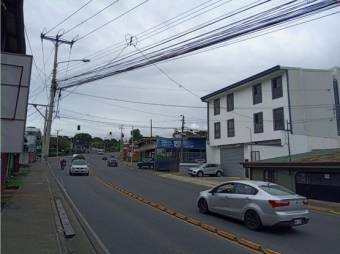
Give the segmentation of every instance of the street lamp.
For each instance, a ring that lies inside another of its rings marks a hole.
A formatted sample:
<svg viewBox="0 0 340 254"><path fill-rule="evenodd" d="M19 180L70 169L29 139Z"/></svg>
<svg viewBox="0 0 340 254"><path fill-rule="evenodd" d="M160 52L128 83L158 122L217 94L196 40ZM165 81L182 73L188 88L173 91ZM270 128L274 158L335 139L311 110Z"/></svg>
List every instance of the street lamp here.
<svg viewBox="0 0 340 254"><path fill-rule="evenodd" d="M73 60L65 61L58 62L58 64L62 63L75 62L85 62L83 63L88 62L90 62L90 59L89 59L83 58L85 59L77 59Z"/></svg>

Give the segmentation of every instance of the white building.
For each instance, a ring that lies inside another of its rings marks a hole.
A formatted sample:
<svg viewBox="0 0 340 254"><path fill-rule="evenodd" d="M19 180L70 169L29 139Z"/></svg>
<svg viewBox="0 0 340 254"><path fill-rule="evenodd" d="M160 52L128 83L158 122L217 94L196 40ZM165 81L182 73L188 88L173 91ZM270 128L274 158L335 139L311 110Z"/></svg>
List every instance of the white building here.
<svg viewBox="0 0 340 254"><path fill-rule="evenodd" d="M244 176L245 172L240 163L246 160L259 160L289 155L301 153L308 152L314 149L340 148L340 105L339 100L340 68L336 67L329 70L320 70L276 66L200 98L207 103L208 139L207 146L207 161L213 163L220 163L226 176Z"/></svg>

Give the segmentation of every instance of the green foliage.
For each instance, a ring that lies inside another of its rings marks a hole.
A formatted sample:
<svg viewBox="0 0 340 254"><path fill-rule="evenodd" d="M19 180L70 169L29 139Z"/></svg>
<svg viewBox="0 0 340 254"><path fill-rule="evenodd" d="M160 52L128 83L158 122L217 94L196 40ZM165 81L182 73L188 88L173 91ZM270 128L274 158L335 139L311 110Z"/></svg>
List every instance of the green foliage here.
<svg viewBox="0 0 340 254"><path fill-rule="evenodd" d="M71 148L71 143L72 143L69 137L65 136L59 136L58 139L58 151L59 155L67 155L72 153ZM55 137L51 137L50 140L50 147L49 156L56 156L57 142L57 138Z"/></svg>
<svg viewBox="0 0 340 254"><path fill-rule="evenodd" d="M73 139L76 140L80 141L78 142L80 143L88 145L90 145L92 140L92 136L90 134L86 133L79 133L75 135Z"/></svg>
<svg viewBox="0 0 340 254"><path fill-rule="evenodd" d="M132 136L134 141L137 141L143 138L143 135L141 134L139 129L133 129L131 132L131 136Z"/></svg>

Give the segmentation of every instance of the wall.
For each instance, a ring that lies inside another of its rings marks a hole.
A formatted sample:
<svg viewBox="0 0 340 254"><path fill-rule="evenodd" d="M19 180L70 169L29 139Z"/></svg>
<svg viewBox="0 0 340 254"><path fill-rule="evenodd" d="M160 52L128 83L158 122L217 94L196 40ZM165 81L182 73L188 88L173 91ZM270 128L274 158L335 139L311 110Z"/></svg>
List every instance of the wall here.
<svg viewBox="0 0 340 254"><path fill-rule="evenodd" d="M292 124L293 134L311 136L315 137L336 138L338 137L334 111L334 100L333 79L331 70L319 70L297 69L289 69L289 84Z"/></svg>
<svg viewBox="0 0 340 254"><path fill-rule="evenodd" d="M206 148L207 163L215 163L220 164L220 148L218 147L214 147L207 145Z"/></svg>
<svg viewBox="0 0 340 254"><path fill-rule="evenodd" d="M272 74L262 79L250 83L230 91L234 93L234 111L227 112L226 107L227 103L226 96L229 93L220 94L220 101L221 109L219 115L214 115L213 98L209 102L209 137L210 145L213 146L225 145L250 142L250 140L255 141L278 139L282 138L282 131L273 131L273 108L284 107L284 115L285 119L289 120L288 102L286 80L286 76L284 72L280 71ZM271 78L279 76L282 73L283 91L283 97L272 100ZM264 133L254 134L253 113L263 112ZM260 82L262 83L262 103L253 105L252 85ZM235 125L235 137L227 137L227 119L234 119ZM221 139L214 139L214 122L221 122ZM250 128L252 133L250 136Z"/></svg>

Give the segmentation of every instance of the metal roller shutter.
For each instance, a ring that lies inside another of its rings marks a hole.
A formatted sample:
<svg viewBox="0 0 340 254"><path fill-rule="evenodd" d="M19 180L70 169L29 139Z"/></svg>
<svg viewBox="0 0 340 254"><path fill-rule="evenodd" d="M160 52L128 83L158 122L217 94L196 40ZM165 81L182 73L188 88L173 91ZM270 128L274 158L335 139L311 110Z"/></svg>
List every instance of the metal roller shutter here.
<svg viewBox="0 0 340 254"><path fill-rule="evenodd" d="M240 163L244 161L244 153L243 146L239 147L229 148L221 148L220 151L221 168L222 168L224 172L224 176L228 176L233 177L231 176L243 177L245 176L243 167Z"/></svg>

